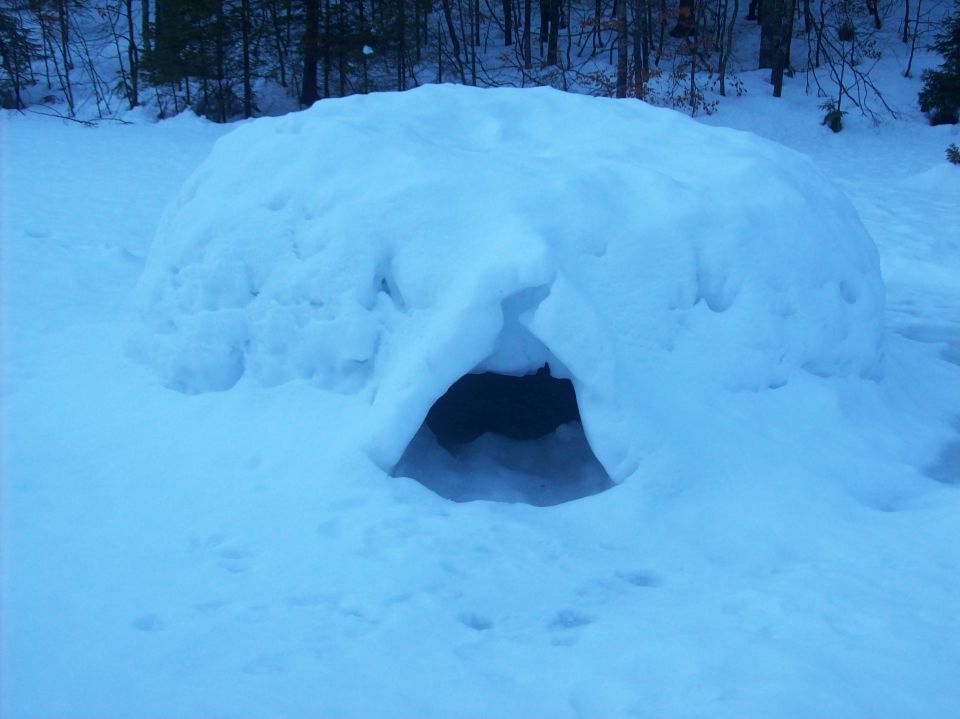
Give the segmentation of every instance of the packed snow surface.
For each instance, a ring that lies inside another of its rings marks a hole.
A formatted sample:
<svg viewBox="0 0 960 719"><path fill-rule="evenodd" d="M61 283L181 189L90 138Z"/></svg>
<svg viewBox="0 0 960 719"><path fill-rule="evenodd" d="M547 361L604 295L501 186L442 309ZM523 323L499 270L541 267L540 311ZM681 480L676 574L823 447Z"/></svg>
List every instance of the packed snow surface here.
<svg viewBox="0 0 960 719"><path fill-rule="evenodd" d="M189 117L87 128L39 116L0 113L2 213L2 538L0 712L4 719L515 718L519 719L648 718L953 719L960 715L960 263L958 173L942 157L957 128L931 128L913 107L919 83L892 64L883 78L905 116L876 128L851 112L838 136L818 124L818 101L787 77L783 99L770 99L766 74L747 75L748 95L726 98L709 122L754 131L806 153L812 161L753 135L701 127L670 112L548 93L454 93L441 112L438 91L329 103L291 118L247 123L212 148L230 129ZM527 372L544 361L573 378L584 420L527 443L486 435L446 456L420 424L432 402L465 371ZM878 249L887 296L883 310L873 247L837 186L849 197ZM413 437L400 467L385 468Z"/></svg>
<svg viewBox="0 0 960 719"><path fill-rule="evenodd" d="M636 470L653 433L648 420L672 409L682 388L702 383L750 391L782 386L801 371L823 376L877 374L884 298L877 253L848 200L807 158L750 134L707 127L672 111L555 91L429 86L405 93L385 93L320 103L305 112L248 123L223 138L191 177L161 223L140 287L141 302L152 330L142 349L170 387L192 393L231 388L245 372L266 385L307 378L318 387L362 393L369 402L370 452L383 467L393 467L433 403L460 376L475 369L527 374L549 361L555 375L573 379L588 439L610 475L620 481Z"/></svg>

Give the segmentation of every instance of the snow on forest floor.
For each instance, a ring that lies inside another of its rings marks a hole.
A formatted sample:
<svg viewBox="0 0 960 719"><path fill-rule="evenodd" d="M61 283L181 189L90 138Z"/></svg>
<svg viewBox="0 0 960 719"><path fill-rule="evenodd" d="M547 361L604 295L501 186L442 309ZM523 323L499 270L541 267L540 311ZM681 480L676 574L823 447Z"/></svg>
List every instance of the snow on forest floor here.
<svg viewBox="0 0 960 719"><path fill-rule="evenodd" d="M816 102L790 84L782 102L768 100L758 76L749 76L747 96L727 99L709 123L748 129L806 152L849 195L879 247L888 296L888 378L875 394L851 382L830 390L814 378L716 407L716 416L692 418L684 456L666 452L650 457L643 474L609 491L553 507L487 502L451 503L409 479L387 476L326 439L358 421L354 404L295 382L268 389L244 381L228 392L187 396L165 389L126 352L137 322L131 295L161 212L188 174L228 128L184 116L158 124L83 126L10 113L2 115L3 409L3 716L8 717L615 717L952 717L960 715L960 547L956 540L960 519L960 172L942 159L957 128L929 128L917 114L876 127L852 115L838 136L817 125ZM918 83L903 79L903 106ZM901 409L892 429L886 405Z"/></svg>

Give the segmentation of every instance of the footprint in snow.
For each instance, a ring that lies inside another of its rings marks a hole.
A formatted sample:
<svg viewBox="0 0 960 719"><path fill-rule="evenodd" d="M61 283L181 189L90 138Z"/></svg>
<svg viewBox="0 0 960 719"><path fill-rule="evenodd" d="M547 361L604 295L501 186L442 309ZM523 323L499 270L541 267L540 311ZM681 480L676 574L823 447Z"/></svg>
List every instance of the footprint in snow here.
<svg viewBox="0 0 960 719"><path fill-rule="evenodd" d="M254 556L253 552L235 544L226 544L226 538L220 534L212 534L204 536L194 536L189 538L188 546L191 551L202 553L211 553L220 567L231 573L238 573L243 572L250 568Z"/></svg>
<svg viewBox="0 0 960 719"><path fill-rule="evenodd" d="M485 631L493 627L492 621L488 618L480 614L469 612L459 614L458 619L464 626L477 631Z"/></svg>
<svg viewBox="0 0 960 719"><path fill-rule="evenodd" d="M162 631L166 628L166 624L159 615L153 614L147 614L136 618L132 623L133 627L141 631L148 632L155 632Z"/></svg>
<svg viewBox="0 0 960 719"><path fill-rule="evenodd" d="M333 596L317 593L305 593L288 597L285 602L288 607L304 609L311 609L319 607L333 608L336 604L336 600Z"/></svg>
<svg viewBox="0 0 960 719"><path fill-rule="evenodd" d="M588 625L594 621L592 617L574 610L564 610L557 613L549 625L548 629L555 630L569 630Z"/></svg>
<svg viewBox="0 0 960 719"><path fill-rule="evenodd" d="M193 607L199 613L207 615L215 613L228 606L229 602L225 600L210 600L194 604Z"/></svg>
<svg viewBox="0 0 960 719"><path fill-rule="evenodd" d="M226 547L216 552L218 563L221 567L232 573L240 573L248 570L252 563L253 553L241 548L235 547Z"/></svg>
<svg viewBox="0 0 960 719"><path fill-rule="evenodd" d="M188 545L191 551L201 551L214 549L222 545L225 539L223 535L219 534L211 534L203 536L196 535L190 537L188 541Z"/></svg>
<svg viewBox="0 0 960 719"><path fill-rule="evenodd" d="M655 573L643 570L634 570L632 571L625 571L617 572L616 576L623 581L634 586L641 587L656 587L662 585L663 582L660 576Z"/></svg>

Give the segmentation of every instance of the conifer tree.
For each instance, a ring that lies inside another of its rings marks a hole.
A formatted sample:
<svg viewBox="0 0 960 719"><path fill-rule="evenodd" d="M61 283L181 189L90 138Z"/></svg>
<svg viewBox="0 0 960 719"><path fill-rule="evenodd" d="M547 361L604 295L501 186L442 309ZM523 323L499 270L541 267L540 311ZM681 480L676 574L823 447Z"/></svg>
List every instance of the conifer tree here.
<svg viewBox="0 0 960 719"><path fill-rule="evenodd" d="M8 109L20 109L25 106L21 93L25 87L34 84L31 63L40 49L38 44L33 40L29 31L23 24L19 14L0 8L0 66L2 70L0 77L0 107Z"/></svg>
<svg viewBox="0 0 960 719"><path fill-rule="evenodd" d="M921 110L929 115L931 125L956 124L960 115L960 4L953 15L947 18L942 32L936 36L936 40L931 47L944 57L944 61L937 70L925 70L922 76L923 86L919 96Z"/></svg>

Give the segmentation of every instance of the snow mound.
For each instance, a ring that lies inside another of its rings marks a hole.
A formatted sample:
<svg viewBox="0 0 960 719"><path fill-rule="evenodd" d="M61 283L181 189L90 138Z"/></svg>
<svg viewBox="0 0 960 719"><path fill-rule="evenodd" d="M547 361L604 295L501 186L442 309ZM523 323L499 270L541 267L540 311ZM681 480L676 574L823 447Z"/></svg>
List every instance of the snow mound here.
<svg viewBox="0 0 960 719"><path fill-rule="evenodd" d="M162 220L138 292L148 329L135 347L172 388L191 393L228 389L245 375L266 386L304 378L319 387L366 397L366 450L385 468L395 465L435 400L466 372L530 374L548 362L553 375L573 380L586 437L608 474L618 482L636 468L643 429L694 410L705 388L755 391L782 385L801 370L824 376L876 373L880 356L883 289L876 250L847 199L804 156L746 133L703 126L677 113L636 102L592 98L552 91L429 86L417 90L324 101L303 112L248 123L223 138L186 184Z"/></svg>
<svg viewBox="0 0 960 719"><path fill-rule="evenodd" d="M960 167L944 162L942 162L925 171L911 176L902 181L900 185L908 189L935 194L945 194L952 197L957 197L960 192Z"/></svg>

